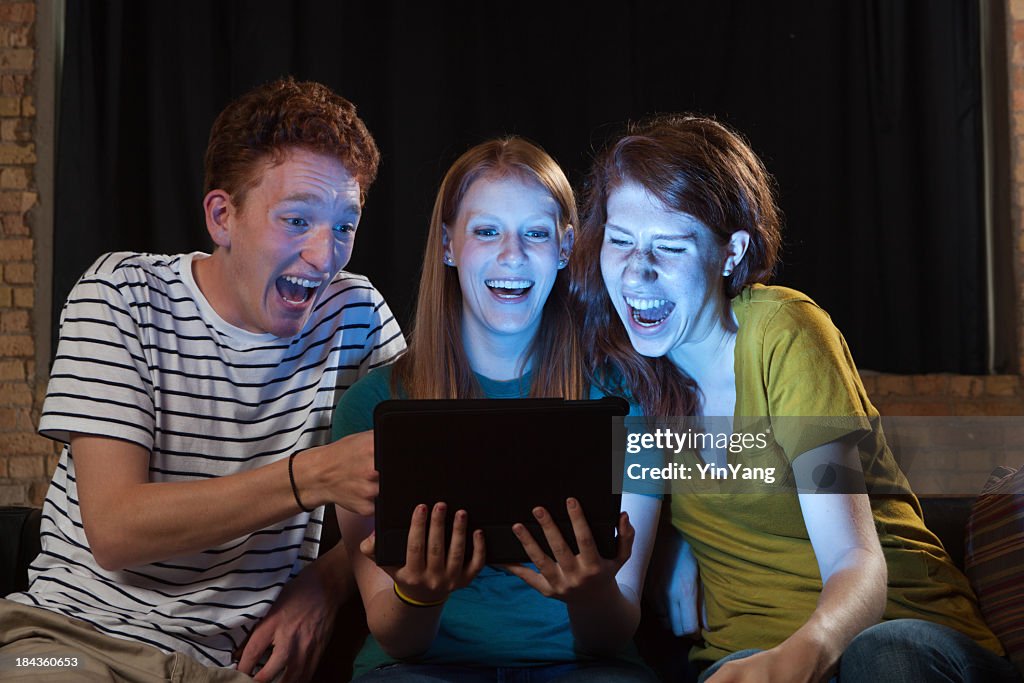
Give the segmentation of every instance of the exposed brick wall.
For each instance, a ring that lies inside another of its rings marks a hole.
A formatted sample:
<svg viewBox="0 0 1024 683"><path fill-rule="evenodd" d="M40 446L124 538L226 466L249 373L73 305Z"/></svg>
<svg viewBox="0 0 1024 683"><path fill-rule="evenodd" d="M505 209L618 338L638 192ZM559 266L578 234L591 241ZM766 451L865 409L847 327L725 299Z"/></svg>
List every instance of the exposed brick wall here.
<svg viewBox="0 0 1024 683"><path fill-rule="evenodd" d="M33 69L37 66L35 27L37 3L0 0L0 504L40 504L56 461L53 444L34 434L46 382L36 377L35 340L33 336L34 286L37 277L49 278L51 273L38 273L32 209L40 202L35 182L36 148L33 129L35 116ZM977 377L950 375L904 376L868 373L864 378L866 388L883 415L1024 415L1024 389L1018 376ZM1024 0L1007 0L1008 14L1009 65L1012 109L1013 220L1016 249L1016 271L1022 322L1024 318ZM1024 344L1020 344L1020 367L1024 369ZM1017 337L1024 341L1024 327L1020 329Z"/></svg>
<svg viewBox="0 0 1024 683"><path fill-rule="evenodd" d="M1021 326L1018 330L1018 341L1019 367L1024 373L1024 0L1008 0L1009 11L1007 15L1010 62L1008 68L1010 82L1012 115L1010 120L1012 145L1011 153L1014 243L1016 247L1015 271Z"/></svg>
<svg viewBox="0 0 1024 683"><path fill-rule="evenodd" d="M54 461L52 444L34 433L43 388L37 383L32 319L34 307L35 259L31 211L38 201L34 178L36 151L33 128L35 115L33 82L36 6L34 2L12 2L4 0L0 4L0 504L40 504Z"/></svg>
<svg viewBox="0 0 1024 683"><path fill-rule="evenodd" d="M862 377L866 391L882 415L909 416L1005 416L1024 415L1024 388L1018 375L973 376L942 374L914 375L915 376L865 373Z"/></svg>

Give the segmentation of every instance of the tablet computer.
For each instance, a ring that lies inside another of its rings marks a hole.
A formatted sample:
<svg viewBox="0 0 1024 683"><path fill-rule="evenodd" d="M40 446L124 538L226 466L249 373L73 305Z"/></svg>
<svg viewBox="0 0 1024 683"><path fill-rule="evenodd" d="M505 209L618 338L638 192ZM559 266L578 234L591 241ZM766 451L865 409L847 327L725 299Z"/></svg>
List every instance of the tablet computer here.
<svg viewBox="0 0 1024 683"><path fill-rule="evenodd" d="M628 402L617 398L578 401L525 399L391 400L380 403L374 411L375 466L380 476L375 516L376 562L382 566L404 566L410 521L415 505L445 502L448 506L446 548L455 511L467 510L469 530L483 529L488 563L530 562L512 529L513 523L523 522L546 553L551 551L531 511L537 506L545 506L574 552L578 551L566 507L567 497L579 499L601 556L614 558L621 496L613 493L612 470L614 417L628 414ZM472 538L467 538L467 561L472 552Z"/></svg>

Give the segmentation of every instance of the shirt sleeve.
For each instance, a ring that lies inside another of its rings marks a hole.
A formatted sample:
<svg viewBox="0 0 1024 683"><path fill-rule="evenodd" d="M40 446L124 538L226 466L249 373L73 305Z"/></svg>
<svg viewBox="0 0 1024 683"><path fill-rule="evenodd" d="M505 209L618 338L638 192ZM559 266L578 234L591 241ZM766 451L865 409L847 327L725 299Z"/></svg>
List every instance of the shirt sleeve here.
<svg viewBox="0 0 1024 683"><path fill-rule="evenodd" d="M45 436L67 443L72 432L116 438L134 442L149 451L153 448L155 427L154 390L132 290L140 285L123 276L87 274L74 286L61 316L60 337L38 430Z"/></svg>
<svg viewBox="0 0 1024 683"><path fill-rule="evenodd" d="M859 439L871 431L869 415L873 411L844 338L823 310L808 300L783 304L769 321L765 329L764 350L764 377L774 438L782 447L790 461L811 449L839 439Z"/></svg>
<svg viewBox="0 0 1024 683"><path fill-rule="evenodd" d="M376 289L372 289L371 296L373 307L364 347L366 352L360 366L360 375L364 375L374 369L391 363L406 350L406 344L399 326L388 306L380 294Z"/></svg>

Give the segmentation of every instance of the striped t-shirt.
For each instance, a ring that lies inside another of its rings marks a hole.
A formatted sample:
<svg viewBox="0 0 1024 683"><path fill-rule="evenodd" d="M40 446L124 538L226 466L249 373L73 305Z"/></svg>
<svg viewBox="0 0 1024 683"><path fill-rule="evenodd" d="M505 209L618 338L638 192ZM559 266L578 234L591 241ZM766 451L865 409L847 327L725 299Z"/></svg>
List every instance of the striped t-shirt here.
<svg viewBox="0 0 1024 683"><path fill-rule="evenodd" d="M406 348L400 330L385 302L365 277L342 272L332 280L302 331L290 340L248 332L228 324L214 311L195 283L191 266L202 254L171 256L113 253L100 258L75 286L62 313L59 345L39 426L42 434L67 443L70 433L101 435L137 443L150 451L149 480L156 482L188 481L237 473L288 457L292 452L329 442L332 410L343 391L370 370L390 362ZM269 527L199 553L117 571L103 570L92 557L81 521L72 452L65 446L43 506L42 552L31 567L29 591L7 597L88 621L103 632L147 643L165 651L185 652L207 666L230 666L233 653L276 599L283 585L317 556L323 508L311 514L300 513ZM252 491L252 504L259 505L260 491Z"/></svg>

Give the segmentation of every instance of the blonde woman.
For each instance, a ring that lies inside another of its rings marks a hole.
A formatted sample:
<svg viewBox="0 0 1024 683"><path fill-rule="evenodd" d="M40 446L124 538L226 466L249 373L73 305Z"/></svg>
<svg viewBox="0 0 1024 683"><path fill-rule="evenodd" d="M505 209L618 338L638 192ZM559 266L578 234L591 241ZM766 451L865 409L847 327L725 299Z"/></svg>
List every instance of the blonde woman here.
<svg viewBox="0 0 1024 683"><path fill-rule="evenodd" d="M566 503L582 552L572 554L545 509L533 510L556 556L548 558L521 524L513 528L536 566L485 567L482 534L475 532L473 557L464 563L465 539L473 524L464 511L448 510L443 501L426 501L414 511L409 540L411 551L404 567L378 568L373 561L373 519L342 512L341 525L352 558L372 637L357 660L356 673L365 673L364 680L497 681L528 668L530 681L651 681L649 671L619 654L628 648L639 619L639 602L660 504L658 498L624 494L619 529L619 556L605 560L585 541L589 533L584 512L572 498ZM431 221L410 350L392 366L377 370L351 388L335 410L334 438L372 428L372 408L389 397L442 398L557 396L575 400L589 396L574 321L568 306L567 265L572 251L577 212L572 190L561 169L545 152L520 137L486 142L469 150L454 163L441 184ZM443 521L454 514L452 543L445 548Z"/></svg>

